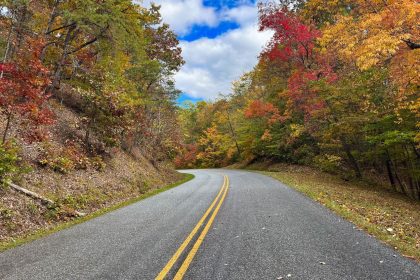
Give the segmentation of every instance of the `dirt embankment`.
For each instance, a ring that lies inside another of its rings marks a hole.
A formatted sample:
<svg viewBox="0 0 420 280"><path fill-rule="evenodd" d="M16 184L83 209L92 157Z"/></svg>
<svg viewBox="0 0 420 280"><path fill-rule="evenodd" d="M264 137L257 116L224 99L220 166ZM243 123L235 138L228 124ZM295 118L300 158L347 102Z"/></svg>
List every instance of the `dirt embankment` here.
<svg viewBox="0 0 420 280"><path fill-rule="evenodd" d="M171 165L163 163L152 163L138 150L132 150L130 154L120 149L107 149L104 154L94 155L86 152L81 141L84 133L79 124L81 118L75 111L55 100L51 100L50 105L56 115L56 122L48 128L49 134L48 142L41 142L29 144L17 138L21 151L22 162L29 171L14 179L18 185L56 202L54 206L43 205L40 201L29 197L8 187L0 187L0 242L5 242L25 236L38 230L51 228L62 222L73 219L77 212L90 213L95 211L138 196L151 190L165 186L181 179L182 175L175 171ZM19 135L18 130L23 128L16 123L11 135L15 137ZM0 118L0 127L3 127L2 118Z"/></svg>

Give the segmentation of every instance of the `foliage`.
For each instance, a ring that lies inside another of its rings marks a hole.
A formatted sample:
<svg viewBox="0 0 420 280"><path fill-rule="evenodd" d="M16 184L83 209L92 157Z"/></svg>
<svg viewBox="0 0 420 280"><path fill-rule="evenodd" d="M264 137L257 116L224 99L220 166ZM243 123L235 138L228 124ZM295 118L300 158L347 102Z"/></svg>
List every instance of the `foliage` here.
<svg viewBox="0 0 420 280"><path fill-rule="evenodd" d="M319 167L322 171L325 171L331 173L338 173L336 172L340 170L340 167L342 159L339 157L335 155L321 154L323 155L319 155L314 158L314 164Z"/></svg>
<svg viewBox="0 0 420 280"><path fill-rule="evenodd" d="M12 62L4 63L0 63L1 78L0 81L0 107L7 120L7 124L3 134L3 142L6 141L8 131L11 120L14 115L19 115L24 123L28 126L26 137L30 140L40 140L45 136L40 132L39 127L46 124L51 124L53 120L52 112L46 106L46 102L49 96L44 92L49 82L48 71L37 58L39 53L42 42L31 40L29 46L25 53L19 53L19 56Z"/></svg>
<svg viewBox="0 0 420 280"><path fill-rule="evenodd" d="M177 168L192 168L198 165L197 161L198 149L196 145L194 144L186 144L179 152L179 153L174 160L174 163Z"/></svg>
<svg viewBox="0 0 420 280"><path fill-rule="evenodd" d="M233 92L228 96L212 102L202 102L184 107L180 113L185 142L198 151L184 150L183 166L223 166L238 161L252 162L258 160L266 160L311 165L328 172L341 174L345 178L380 178L383 185L385 177L393 189L420 200L419 113L419 48L417 23L415 19L419 8L413 1L332 1L310 0L306 1L282 1L278 3L259 4L260 30L272 30L273 36L262 52L255 68L233 83Z"/></svg>
<svg viewBox="0 0 420 280"><path fill-rule="evenodd" d="M224 160L226 156L225 150L223 148L224 143L226 140L224 136L220 134L216 127L214 125L205 130L201 138L199 139L198 144L201 149L197 155L197 159L202 166L211 167L218 167L222 165Z"/></svg>
<svg viewBox="0 0 420 280"><path fill-rule="evenodd" d="M23 138L29 142L40 141L48 143L51 134L49 125L55 122L48 98L56 98L77 112L80 117L77 128L84 131L62 141L75 141L83 144L85 152L70 146L65 150L50 154L40 154L41 163L61 172L68 172L73 169L86 168L91 164L84 154L96 157L110 152L111 148L120 147L133 154L139 151L147 157L155 157L155 163L174 158L176 151L179 147L180 137L175 101L180 92L174 87L173 76L184 63L175 33L162 21L158 6L144 7L130 0L107 0L103 1L85 0L50 1L38 0L30 1L1 1L0 28L0 52L2 59L0 66L0 117L5 118L1 142L5 143L9 136ZM102 160L96 160L95 167L101 170L105 166Z"/></svg>
<svg viewBox="0 0 420 280"><path fill-rule="evenodd" d="M104 160L99 156L95 156L90 158L86 156L82 149L74 142L68 141L65 148L57 148L52 146L47 142L43 143L40 153L38 157L38 163L42 166L50 168L51 170L65 174L70 172L73 170L85 170L89 168L95 169L99 171L103 170L106 166Z"/></svg>
<svg viewBox="0 0 420 280"><path fill-rule="evenodd" d="M0 145L0 186L5 182L9 180L15 175L21 171L19 164L20 158L18 154L19 150L16 145L12 142L8 142Z"/></svg>

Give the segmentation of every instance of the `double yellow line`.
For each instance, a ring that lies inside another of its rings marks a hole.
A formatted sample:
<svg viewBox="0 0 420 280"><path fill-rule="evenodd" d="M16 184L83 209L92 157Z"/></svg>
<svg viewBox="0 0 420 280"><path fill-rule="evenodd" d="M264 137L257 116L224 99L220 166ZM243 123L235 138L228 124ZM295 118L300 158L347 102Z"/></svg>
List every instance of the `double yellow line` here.
<svg viewBox="0 0 420 280"><path fill-rule="evenodd" d="M212 211L215 206L216 207L207 222L207 223L185 259L173 279L178 280L182 279L191 263L209 230L227 194L229 186L229 180L228 176L224 175L224 181L222 186L219 192L214 200L194 228L187 237L162 270L155 279L160 280L164 279L169 272L177 261L188 245L197 233L205 221Z"/></svg>

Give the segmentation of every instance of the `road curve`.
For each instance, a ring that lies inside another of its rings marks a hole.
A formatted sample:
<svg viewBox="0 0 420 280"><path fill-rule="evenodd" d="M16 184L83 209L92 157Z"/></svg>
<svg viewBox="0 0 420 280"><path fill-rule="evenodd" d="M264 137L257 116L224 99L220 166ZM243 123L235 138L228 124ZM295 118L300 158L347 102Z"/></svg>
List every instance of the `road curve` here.
<svg viewBox="0 0 420 280"><path fill-rule="evenodd" d="M363 279L388 279L415 280L420 279L420 265L403 257L392 249L361 231L320 205L273 179L260 174L243 171L217 169L213 170L191 170L185 171L196 175L195 179L170 190L131 205L25 245L0 253L0 279L138 279L155 279L167 267L166 278L189 279L322 279L328 280ZM173 265L168 265L172 257Z"/></svg>

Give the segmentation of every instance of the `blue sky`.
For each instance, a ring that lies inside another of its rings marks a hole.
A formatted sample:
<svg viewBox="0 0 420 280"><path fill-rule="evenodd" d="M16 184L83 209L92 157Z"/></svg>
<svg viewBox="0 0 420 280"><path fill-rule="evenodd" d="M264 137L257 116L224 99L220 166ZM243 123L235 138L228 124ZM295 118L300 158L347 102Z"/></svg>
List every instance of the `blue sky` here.
<svg viewBox="0 0 420 280"><path fill-rule="evenodd" d="M161 12L164 22L168 23L178 36L186 63L175 76L176 86L184 93L179 101L213 100L220 94L230 94L231 82L237 79L244 73L251 70L257 62L258 54L269 39L271 34L258 32L257 20L257 8L254 0L144 0L147 6L151 1L161 5Z"/></svg>
<svg viewBox="0 0 420 280"><path fill-rule="evenodd" d="M229 21L222 21L217 27L213 27L202 25L197 25L192 27L190 31L186 34L179 36L180 41L181 40L188 41L193 41L203 37L212 38L214 38L230 30L239 28L241 26L236 23L237 22Z"/></svg>

